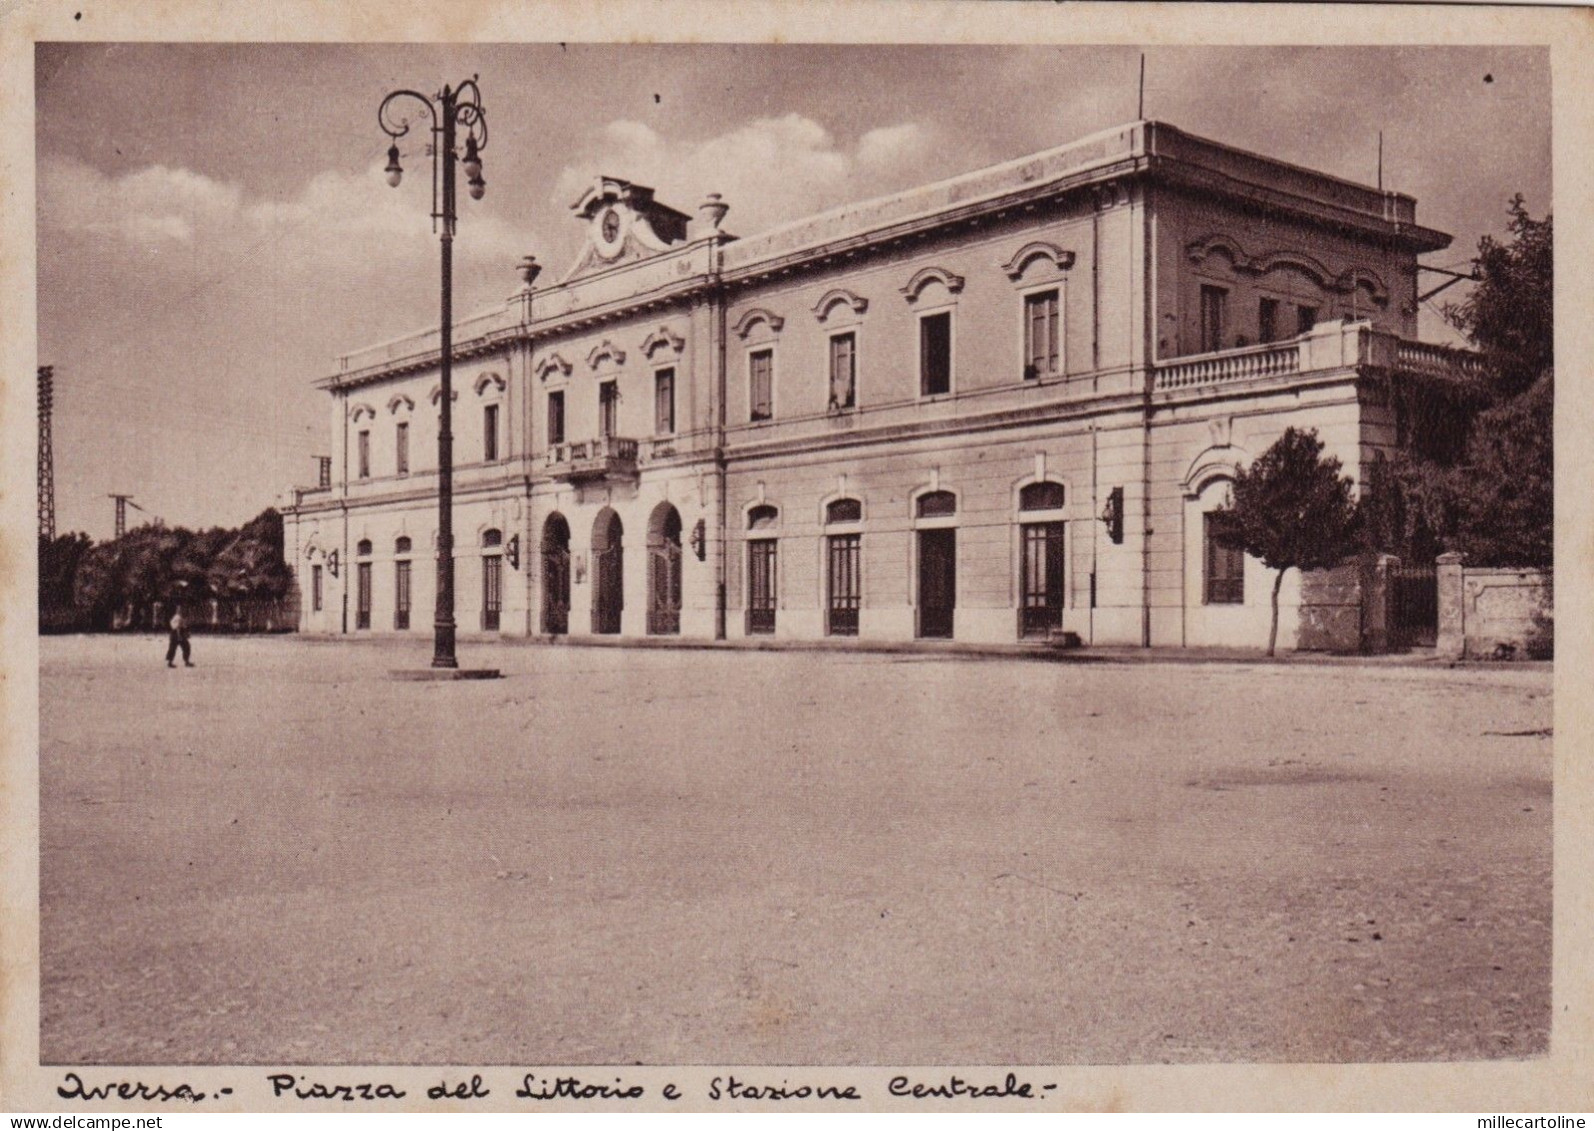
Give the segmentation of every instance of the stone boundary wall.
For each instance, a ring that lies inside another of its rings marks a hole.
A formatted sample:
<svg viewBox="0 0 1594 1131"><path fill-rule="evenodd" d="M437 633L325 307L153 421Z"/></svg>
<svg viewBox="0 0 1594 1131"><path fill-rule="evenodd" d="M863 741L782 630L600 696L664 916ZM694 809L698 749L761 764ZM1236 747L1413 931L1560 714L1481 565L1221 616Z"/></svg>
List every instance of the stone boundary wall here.
<svg viewBox="0 0 1594 1131"><path fill-rule="evenodd" d="M1439 613L1437 655L1454 659L1549 659L1553 654L1553 572L1534 569L1492 568L1468 568L1461 554L1447 553L1437 558Z"/></svg>

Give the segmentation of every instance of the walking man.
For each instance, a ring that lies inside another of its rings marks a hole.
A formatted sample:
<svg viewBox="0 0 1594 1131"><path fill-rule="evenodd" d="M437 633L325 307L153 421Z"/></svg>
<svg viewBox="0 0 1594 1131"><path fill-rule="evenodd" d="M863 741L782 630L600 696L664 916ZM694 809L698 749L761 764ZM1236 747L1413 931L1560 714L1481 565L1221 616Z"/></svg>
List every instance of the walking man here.
<svg viewBox="0 0 1594 1131"><path fill-rule="evenodd" d="M177 604L169 624L169 639L166 659L168 667L175 667L174 659L180 647L185 667L193 667L191 660L191 649L187 624L181 605Z"/></svg>

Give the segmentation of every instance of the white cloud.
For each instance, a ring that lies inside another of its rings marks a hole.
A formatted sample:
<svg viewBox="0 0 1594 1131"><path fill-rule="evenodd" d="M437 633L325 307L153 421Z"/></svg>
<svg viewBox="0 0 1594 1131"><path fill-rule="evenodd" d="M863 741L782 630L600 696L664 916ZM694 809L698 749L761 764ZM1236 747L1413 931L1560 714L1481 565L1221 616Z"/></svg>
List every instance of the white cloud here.
<svg viewBox="0 0 1594 1131"><path fill-rule="evenodd" d="M733 209L726 227L745 235L846 202L906 187L924 180L934 137L926 126L911 122L869 130L851 148L841 145L821 123L793 112L783 116L754 119L726 133L704 140L690 141L666 137L646 124L627 120L612 121L598 133L596 142L560 173L554 189L556 203L568 207L599 173L655 186L662 201L690 212L707 192L721 192Z"/></svg>

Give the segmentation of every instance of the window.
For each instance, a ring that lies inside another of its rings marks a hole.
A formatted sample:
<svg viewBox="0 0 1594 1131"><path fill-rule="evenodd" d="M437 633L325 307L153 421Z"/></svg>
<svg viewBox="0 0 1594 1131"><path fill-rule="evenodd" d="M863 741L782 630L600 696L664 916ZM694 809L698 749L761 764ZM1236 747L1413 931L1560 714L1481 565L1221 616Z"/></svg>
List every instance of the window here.
<svg viewBox="0 0 1594 1131"><path fill-rule="evenodd" d="M861 520L861 502L856 499L839 499L828 504L826 512L826 523L856 522Z"/></svg>
<svg viewBox="0 0 1594 1131"><path fill-rule="evenodd" d="M1244 604L1244 553L1235 541L1229 528L1229 519L1221 512L1208 512L1204 516L1205 566L1205 586L1204 599L1206 604Z"/></svg>
<svg viewBox="0 0 1594 1131"><path fill-rule="evenodd" d="M855 408L856 398L856 335L849 332L830 337L829 356L829 408L833 411Z"/></svg>
<svg viewBox="0 0 1594 1131"><path fill-rule="evenodd" d="M1027 381L1058 374L1060 367L1059 316L1059 291L1055 289L1025 296L1025 363L1024 376Z"/></svg>
<svg viewBox="0 0 1594 1131"><path fill-rule="evenodd" d="M323 567L315 564L312 568L312 610L316 612L322 611L324 602L323 591Z"/></svg>
<svg viewBox="0 0 1594 1131"><path fill-rule="evenodd" d="M484 461L491 462L499 460L499 406L495 404L485 405L483 418L484 434L483 455Z"/></svg>
<svg viewBox="0 0 1594 1131"><path fill-rule="evenodd" d="M1225 329L1227 289L1203 284L1200 289L1200 352L1214 352L1222 349Z"/></svg>
<svg viewBox="0 0 1594 1131"><path fill-rule="evenodd" d="M916 513L919 518L952 517L956 512L956 497L950 491L934 491L919 497L916 504Z"/></svg>
<svg viewBox="0 0 1594 1131"><path fill-rule="evenodd" d="M1040 482L1027 485L1020 491L1019 510L1026 511L1059 509L1064 506L1065 492L1062 484L1054 482Z"/></svg>
<svg viewBox="0 0 1594 1131"><path fill-rule="evenodd" d="M1280 305L1278 300L1269 298L1263 298L1259 300L1258 338L1261 343L1275 342L1278 338L1278 318Z"/></svg>
<svg viewBox="0 0 1594 1131"><path fill-rule="evenodd" d="M673 368L666 368L655 373L655 435L667 435L675 433L675 372Z"/></svg>
<svg viewBox="0 0 1594 1131"><path fill-rule="evenodd" d="M547 400L547 440L550 447L565 443L565 395L563 390L549 392Z"/></svg>
<svg viewBox="0 0 1594 1131"><path fill-rule="evenodd" d="M1302 305L1297 308L1297 334L1309 333L1316 325L1319 311L1318 307Z"/></svg>
<svg viewBox="0 0 1594 1131"><path fill-rule="evenodd" d="M357 461L357 474L360 479L368 478L370 474L370 434L368 430L361 430L358 434Z"/></svg>
<svg viewBox="0 0 1594 1131"><path fill-rule="evenodd" d="M773 350L766 349L755 351L749 355L750 409L750 421L770 420L773 414Z"/></svg>
<svg viewBox="0 0 1594 1131"><path fill-rule="evenodd" d="M357 555L362 556L369 556L372 552L372 543L367 539L362 539L357 543L356 550Z"/></svg>
<svg viewBox="0 0 1594 1131"><path fill-rule="evenodd" d="M618 389L615 380L601 382L599 389L599 414L600 436L606 439L615 436L617 423Z"/></svg>
<svg viewBox="0 0 1594 1131"><path fill-rule="evenodd" d="M407 630L410 626L411 591L411 561L407 559L395 561L395 595L394 628L398 630Z"/></svg>
<svg viewBox="0 0 1594 1131"><path fill-rule="evenodd" d="M949 311L924 316L919 320L920 336L920 362L921 396L933 396L949 393L951 389L951 315Z"/></svg>
<svg viewBox="0 0 1594 1131"><path fill-rule="evenodd" d="M407 422L401 422L396 425L395 432L395 473L401 476L409 474L409 459L408 442L409 426Z"/></svg>

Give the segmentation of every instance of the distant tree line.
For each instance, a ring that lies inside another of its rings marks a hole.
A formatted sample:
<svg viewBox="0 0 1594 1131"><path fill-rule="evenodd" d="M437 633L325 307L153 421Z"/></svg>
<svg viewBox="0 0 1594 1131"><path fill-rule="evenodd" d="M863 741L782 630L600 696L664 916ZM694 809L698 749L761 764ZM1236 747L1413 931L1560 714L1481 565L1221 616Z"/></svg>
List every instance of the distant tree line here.
<svg viewBox="0 0 1594 1131"><path fill-rule="evenodd" d="M179 603L195 628L292 628L282 604L292 587L292 575L284 559L282 517L270 507L241 527L197 531L160 525L141 526L112 541L95 544L86 534L74 533L39 541L39 605L41 630L155 629Z"/></svg>

